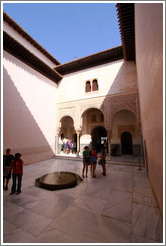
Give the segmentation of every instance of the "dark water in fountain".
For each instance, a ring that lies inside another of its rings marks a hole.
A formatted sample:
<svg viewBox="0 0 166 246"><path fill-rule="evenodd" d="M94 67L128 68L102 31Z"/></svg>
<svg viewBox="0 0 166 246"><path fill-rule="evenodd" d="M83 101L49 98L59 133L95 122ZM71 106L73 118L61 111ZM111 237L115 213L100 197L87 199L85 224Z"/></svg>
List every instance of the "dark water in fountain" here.
<svg viewBox="0 0 166 246"><path fill-rule="evenodd" d="M44 175L36 180L36 186L46 189L51 190L63 189L73 187L77 185L79 180L80 182L81 180L81 178L77 174L69 172L52 172L54 173L49 173Z"/></svg>

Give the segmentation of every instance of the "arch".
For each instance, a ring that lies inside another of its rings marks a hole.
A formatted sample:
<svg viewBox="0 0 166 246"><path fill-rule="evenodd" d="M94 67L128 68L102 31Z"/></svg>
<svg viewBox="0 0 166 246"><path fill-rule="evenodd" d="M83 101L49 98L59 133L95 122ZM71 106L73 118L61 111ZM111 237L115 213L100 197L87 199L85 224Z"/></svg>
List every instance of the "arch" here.
<svg viewBox="0 0 166 246"><path fill-rule="evenodd" d="M73 119L70 115L66 115L62 117L61 117L60 121L61 123L66 120L69 120L73 122L74 125L74 120Z"/></svg>
<svg viewBox="0 0 166 246"><path fill-rule="evenodd" d="M113 123L114 118L118 115L116 114L119 114L125 111L132 114L135 118L137 122L137 117L134 111L127 109L123 108L125 109L116 110L118 111L114 112L114 113L111 118L112 118L112 123ZM112 124L111 124L111 125L112 125Z"/></svg>
<svg viewBox="0 0 166 246"><path fill-rule="evenodd" d="M101 105L97 106L96 105L93 107L94 106L90 107L88 106L90 105L85 105L84 108L81 109L81 113L80 114L82 118L83 116L83 114L90 110L95 109L99 110L99 112L100 110L103 115L104 117L104 112L102 108L101 109Z"/></svg>
<svg viewBox="0 0 166 246"><path fill-rule="evenodd" d="M121 135L121 142L122 154L127 155L132 155L133 153L132 137L132 135L128 132L123 132Z"/></svg>
<svg viewBox="0 0 166 246"><path fill-rule="evenodd" d="M71 116L65 115L67 116L63 116L60 120L60 136L63 136L63 138L71 139L71 141L75 132L74 123L74 122L73 118Z"/></svg>

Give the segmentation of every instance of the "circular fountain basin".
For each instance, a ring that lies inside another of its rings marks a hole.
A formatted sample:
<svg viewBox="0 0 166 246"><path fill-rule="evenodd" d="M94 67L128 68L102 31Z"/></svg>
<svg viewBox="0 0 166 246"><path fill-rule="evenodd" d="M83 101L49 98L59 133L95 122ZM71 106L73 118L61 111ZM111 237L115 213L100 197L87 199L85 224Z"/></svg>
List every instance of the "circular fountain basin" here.
<svg viewBox="0 0 166 246"><path fill-rule="evenodd" d="M41 187L50 190L55 190L69 188L73 187L77 185L78 177L78 175L74 173L68 172L52 172L54 173L50 173L46 174L39 178L39 180Z"/></svg>

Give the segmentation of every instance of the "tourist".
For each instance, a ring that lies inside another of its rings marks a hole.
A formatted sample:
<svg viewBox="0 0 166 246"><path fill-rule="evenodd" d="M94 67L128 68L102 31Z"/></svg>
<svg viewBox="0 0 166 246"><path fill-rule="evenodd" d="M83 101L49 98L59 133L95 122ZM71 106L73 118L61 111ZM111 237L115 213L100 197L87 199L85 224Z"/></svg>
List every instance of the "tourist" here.
<svg viewBox="0 0 166 246"><path fill-rule="evenodd" d="M72 149L72 141L70 139L68 143L69 153L71 153Z"/></svg>
<svg viewBox="0 0 166 246"><path fill-rule="evenodd" d="M72 153L75 154L76 152L76 144L74 140L73 142L72 149Z"/></svg>
<svg viewBox="0 0 166 246"><path fill-rule="evenodd" d="M83 156L83 166L82 173L82 177L85 178L84 173L85 169L86 171L86 179L87 177L88 169L88 165L90 165L90 152L88 146L86 146L84 147Z"/></svg>
<svg viewBox="0 0 166 246"><path fill-rule="evenodd" d="M13 182L10 195L14 194L16 191L16 195L17 195L21 193L21 187L23 171L23 160L21 158L21 154L16 152L15 157L10 166L11 166L12 172L12 180ZM17 193L16 190L16 180L17 182Z"/></svg>
<svg viewBox="0 0 166 246"><path fill-rule="evenodd" d="M67 140L67 142L65 144L65 151L67 155L69 152L69 140Z"/></svg>
<svg viewBox="0 0 166 246"><path fill-rule="evenodd" d="M8 190L8 185L11 178L11 170L10 166L12 161L14 158L14 157L11 153L11 149L7 148L9 149L6 149L6 155L3 156L3 188L4 190ZM5 179L6 181L6 186L5 183Z"/></svg>
<svg viewBox="0 0 166 246"><path fill-rule="evenodd" d="M97 157L96 151L94 147L92 147L90 158L91 168L92 178L96 178L95 172L96 168L97 161L98 155Z"/></svg>
<svg viewBox="0 0 166 246"><path fill-rule="evenodd" d="M101 150L100 160L99 161L99 165L102 165L103 172L102 173L103 176L106 176L106 157L105 150L103 147Z"/></svg>

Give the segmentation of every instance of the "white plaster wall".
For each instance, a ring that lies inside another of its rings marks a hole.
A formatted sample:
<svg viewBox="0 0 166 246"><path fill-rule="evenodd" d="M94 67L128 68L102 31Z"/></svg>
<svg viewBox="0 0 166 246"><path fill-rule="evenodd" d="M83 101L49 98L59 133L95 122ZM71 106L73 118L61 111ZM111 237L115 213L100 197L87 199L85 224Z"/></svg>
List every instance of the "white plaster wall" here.
<svg viewBox="0 0 166 246"><path fill-rule="evenodd" d="M57 86L56 84L8 53L4 51L4 57L3 64L4 68L3 73L3 89L4 93L3 98L3 130L4 152L6 148L12 148L12 153L21 152L25 163L26 164L50 158L54 155L55 147L56 114L57 94Z"/></svg>
<svg viewBox="0 0 166 246"><path fill-rule="evenodd" d="M21 44L32 53L45 63L52 68L54 68L56 65L42 53L29 42L24 38L9 25L8 23L4 22L3 23L3 31L7 32L10 36L11 36Z"/></svg>
<svg viewBox="0 0 166 246"><path fill-rule="evenodd" d="M162 3L135 3L135 20L136 42L136 59L138 80L138 84L140 99L140 109L141 113L142 125L143 137L146 142L149 174L150 181L158 201L161 211L163 207L163 147L163 79L163 8Z"/></svg>
<svg viewBox="0 0 166 246"><path fill-rule="evenodd" d="M77 72L66 75L64 77L61 81L58 88L58 103L73 101L77 100L93 98L98 97L120 93L131 92L137 92L136 66L134 62L126 62L121 60L119 61L110 63L92 68L87 69ZM91 81L96 78L98 81L99 89L100 90L86 93L85 90L85 85L86 81Z"/></svg>

